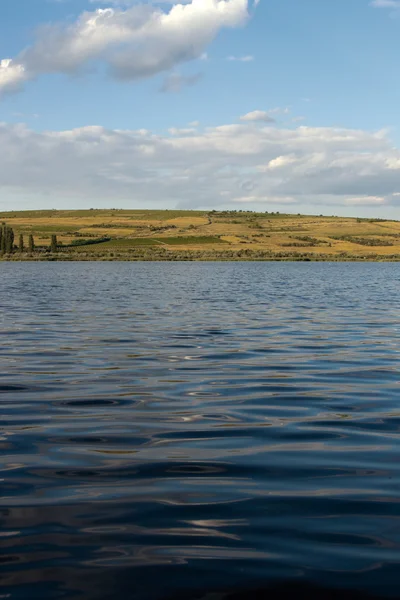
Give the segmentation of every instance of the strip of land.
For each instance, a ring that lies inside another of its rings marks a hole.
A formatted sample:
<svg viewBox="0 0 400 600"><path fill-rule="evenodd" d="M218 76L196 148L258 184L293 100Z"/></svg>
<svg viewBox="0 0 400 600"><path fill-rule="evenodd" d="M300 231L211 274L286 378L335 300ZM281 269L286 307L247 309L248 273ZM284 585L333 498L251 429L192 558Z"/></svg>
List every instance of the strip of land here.
<svg viewBox="0 0 400 600"><path fill-rule="evenodd" d="M243 260L393 261L400 261L400 222L387 220L281 214L272 212L261 213L237 211L120 210L116 209L94 210L75 211L32 211L0 213L0 220L13 230L14 242L12 251L2 253L2 260L212 260ZM34 247L30 239L31 235L34 240Z"/></svg>

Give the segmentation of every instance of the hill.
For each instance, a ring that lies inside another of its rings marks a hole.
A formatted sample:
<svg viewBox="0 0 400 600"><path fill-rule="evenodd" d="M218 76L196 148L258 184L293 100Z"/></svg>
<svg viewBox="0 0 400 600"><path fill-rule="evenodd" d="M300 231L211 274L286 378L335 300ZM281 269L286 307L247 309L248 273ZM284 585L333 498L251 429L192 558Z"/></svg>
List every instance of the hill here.
<svg viewBox="0 0 400 600"><path fill-rule="evenodd" d="M75 211L32 211L0 213L0 219L14 230L16 244L21 234L26 249L29 235L34 235L36 251L32 253L15 251L12 255L4 255L4 259L71 260L400 260L400 222L377 219L364 219L234 211L122 210L115 209ZM56 254L49 252L52 234L57 236L58 250Z"/></svg>

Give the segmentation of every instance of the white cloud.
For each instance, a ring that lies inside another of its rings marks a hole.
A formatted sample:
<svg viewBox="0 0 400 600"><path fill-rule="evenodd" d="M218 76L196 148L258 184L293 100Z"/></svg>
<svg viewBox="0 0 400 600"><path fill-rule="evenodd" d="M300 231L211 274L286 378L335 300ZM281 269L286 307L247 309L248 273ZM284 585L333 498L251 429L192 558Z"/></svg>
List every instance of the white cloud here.
<svg viewBox="0 0 400 600"><path fill-rule="evenodd" d="M190 128L169 128L169 133L174 136L185 135L187 135L192 134L196 132L196 129L192 127Z"/></svg>
<svg viewBox="0 0 400 600"><path fill-rule="evenodd" d="M240 119L241 121L254 122L260 121L267 122L271 123L276 121L265 111L260 110L256 110L241 116Z"/></svg>
<svg viewBox="0 0 400 600"><path fill-rule="evenodd" d="M190 87L196 84L202 77L202 73L198 73L193 75L185 76L178 73L171 73L165 78L163 83L159 91L166 92L179 92L185 87Z"/></svg>
<svg viewBox="0 0 400 600"><path fill-rule="evenodd" d="M376 8L391 8L395 9L400 8L400 0L371 0L370 5Z"/></svg>
<svg viewBox="0 0 400 600"><path fill-rule="evenodd" d="M279 156L275 158L268 163L267 169L272 170L280 169L297 162L297 158L295 156L291 155L285 155L283 156Z"/></svg>
<svg viewBox="0 0 400 600"><path fill-rule="evenodd" d="M232 202L241 204L244 203L257 204L261 203L265 205L276 204L282 205L283 204L296 204L297 202L294 197L276 196L250 196L240 196L233 199Z"/></svg>
<svg viewBox="0 0 400 600"><path fill-rule="evenodd" d="M346 198L345 203L349 205L370 206L382 205L387 202L386 198L377 196L366 196L359 197L353 198Z"/></svg>
<svg viewBox="0 0 400 600"><path fill-rule="evenodd" d="M2 209L15 209L27 207L92 206L155 206L191 208L222 207L242 202L248 206L273 204L279 211L279 204L296 203L296 212L300 212L304 202L319 209L325 205L383 208L384 203L400 206L400 163L400 152L384 132L316 127L278 128L268 125L254 127L252 123L228 124L197 131L194 127L173 128L164 135L152 133L145 129L136 131L112 130L97 126L65 131L36 132L22 125L0 124L0 205Z"/></svg>
<svg viewBox="0 0 400 600"><path fill-rule="evenodd" d="M387 167L388 169L399 170L400 168L400 158L398 157L389 157L387 161Z"/></svg>
<svg viewBox="0 0 400 600"><path fill-rule="evenodd" d="M2 92L2 90L15 91L19 90L24 82L27 78L27 74L25 69L23 65L15 62L11 59L4 59L0 61L0 95Z"/></svg>
<svg viewBox="0 0 400 600"><path fill-rule="evenodd" d="M286 115L290 114L290 109L286 107L277 107L267 111L259 110L255 110L241 116L240 119L242 121L246 121L250 122L251 121L255 122L260 121L268 122L271 123L276 121L271 115Z"/></svg>
<svg viewBox="0 0 400 600"><path fill-rule="evenodd" d="M227 57L228 62L229 61L233 61L242 62L247 63L245 62L250 62L254 61L254 56L250 55L238 56L231 55Z"/></svg>
<svg viewBox="0 0 400 600"><path fill-rule="evenodd" d="M287 107L275 107L277 108L270 109L268 112L271 114L286 114L286 115L290 113L290 109Z"/></svg>
<svg viewBox="0 0 400 600"><path fill-rule="evenodd" d="M108 6L113 6L124 7L131 6L135 4L138 4L140 0L89 0L89 3L99 5L105 4ZM171 4L169 5L178 4L187 4L191 2L191 0L148 0L148 4ZM54 0L59 2L64 0Z"/></svg>
<svg viewBox="0 0 400 600"><path fill-rule="evenodd" d="M42 28L35 43L21 52L15 59L2 60L0 70L0 91L15 91L25 80L37 77L44 73L75 73L97 60L104 63L113 77L126 80L136 80L169 70L182 63L204 57L206 48L223 28L233 28L245 24L248 18L248 0L192 0L188 3L173 4L166 11L150 4L141 4L126 8L106 8L83 12L73 24L48 25Z"/></svg>

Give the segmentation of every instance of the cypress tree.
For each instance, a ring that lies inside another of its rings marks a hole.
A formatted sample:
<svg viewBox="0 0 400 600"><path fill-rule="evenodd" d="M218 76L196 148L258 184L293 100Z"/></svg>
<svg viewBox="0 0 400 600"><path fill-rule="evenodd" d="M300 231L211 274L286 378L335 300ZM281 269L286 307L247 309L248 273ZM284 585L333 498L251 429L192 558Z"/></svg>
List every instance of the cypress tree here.
<svg viewBox="0 0 400 600"><path fill-rule="evenodd" d="M19 237L19 251L22 252L24 251L24 241L23 234L20 234Z"/></svg>
<svg viewBox="0 0 400 600"><path fill-rule="evenodd" d="M56 235L53 234L51 237L51 251L52 253L56 253L57 251L57 239Z"/></svg>
<svg viewBox="0 0 400 600"><path fill-rule="evenodd" d="M35 248L34 239L32 234L29 235L28 245L28 249L30 253L33 253Z"/></svg>
<svg viewBox="0 0 400 600"><path fill-rule="evenodd" d="M10 228L9 238L10 240L9 244L10 250L10 252L13 252L14 246L15 237L14 232L12 228Z"/></svg>
<svg viewBox="0 0 400 600"><path fill-rule="evenodd" d="M7 226L5 226L3 233L4 236L5 234L5 252L10 255L13 251L14 243L14 233L12 228Z"/></svg>
<svg viewBox="0 0 400 600"><path fill-rule="evenodd" d="M1 229L0 248L0 254L3 255L5 254L6 250L6 227L5 223L2 223Z"/></svg>

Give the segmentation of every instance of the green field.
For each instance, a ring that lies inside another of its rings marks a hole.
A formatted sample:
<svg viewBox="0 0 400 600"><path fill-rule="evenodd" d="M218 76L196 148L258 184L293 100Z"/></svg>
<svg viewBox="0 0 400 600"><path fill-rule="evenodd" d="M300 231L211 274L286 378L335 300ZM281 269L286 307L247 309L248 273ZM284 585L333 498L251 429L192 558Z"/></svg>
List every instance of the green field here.
<svg viewBox="0 0 400 600"><path fill-rule="evenodd" d="M369 219L282 214L274 212L259 213L238 211L200 211L158 210L109 210L4 212L0 214L0 219L13 229L15 241L14 251L10 254L2 253L3 260L335 260L400 260L400 222L380 219ZM52 254L49 250L52 234L57 236L57 252ZM34 236L35 252L27 252L29 234ZM18 250L20 235L23 242L23 250Z"/></svg>

